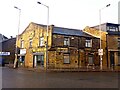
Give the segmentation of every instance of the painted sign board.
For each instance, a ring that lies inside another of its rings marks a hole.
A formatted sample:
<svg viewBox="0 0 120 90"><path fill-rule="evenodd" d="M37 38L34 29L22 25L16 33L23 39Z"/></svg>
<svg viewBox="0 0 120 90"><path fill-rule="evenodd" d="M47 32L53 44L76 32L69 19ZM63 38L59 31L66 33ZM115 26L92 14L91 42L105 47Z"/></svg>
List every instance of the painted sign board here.
<svg viewBox="0 0 120 90"><path fill-rule="evenodd" d="M6 56L10 55L10 52L0 52L0 55Z"/></svg>

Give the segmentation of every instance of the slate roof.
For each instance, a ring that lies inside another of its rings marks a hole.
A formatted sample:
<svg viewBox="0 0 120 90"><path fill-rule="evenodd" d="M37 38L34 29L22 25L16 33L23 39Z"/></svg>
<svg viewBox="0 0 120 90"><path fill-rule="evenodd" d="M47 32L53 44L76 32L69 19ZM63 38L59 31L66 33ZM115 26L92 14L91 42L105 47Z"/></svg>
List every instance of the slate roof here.
<svg viewBox="0 0 120 90"><path fill-rule="evenodd" d="M63 35L76 36L88 37L92 37L92 36L86 33L81 30L76 29L72 29L60 27L53 27L53 34L59 34Z"/></svg>

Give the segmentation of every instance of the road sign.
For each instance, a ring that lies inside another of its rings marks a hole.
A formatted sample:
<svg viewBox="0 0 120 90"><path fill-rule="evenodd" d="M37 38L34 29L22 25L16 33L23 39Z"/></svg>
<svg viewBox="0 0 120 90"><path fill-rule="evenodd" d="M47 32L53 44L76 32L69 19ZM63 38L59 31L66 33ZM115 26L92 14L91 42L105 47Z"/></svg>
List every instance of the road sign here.
<svg viewBox="0 0 120 90"><path fill-rule="evenodd" d="M103 55L103 49L98 49L98 55Z"/></svg>
<svg viewBox="0 0 120 90"><path fill-rule="evenodd" d="M1 55L6 56L10 55L10 52L0 52L0 56L3 56Z"/></svg>

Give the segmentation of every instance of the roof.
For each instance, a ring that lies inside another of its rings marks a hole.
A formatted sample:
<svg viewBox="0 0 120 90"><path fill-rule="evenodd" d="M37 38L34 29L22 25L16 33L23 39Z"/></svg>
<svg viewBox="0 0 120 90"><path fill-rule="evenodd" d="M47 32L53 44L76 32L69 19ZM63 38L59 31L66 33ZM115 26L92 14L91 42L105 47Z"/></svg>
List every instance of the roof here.
<svg viewBox="0 0 120 90"><path fill-rule="evenodd" d="M81 30L77 29L73 29L61 27L57 27L53 25L52 24L53 28L53 32L51 33L55 34L59 34L71 36L76 36L89 37L94 37L86 33ZM23 34L30 25L31 24L33 24L44 27L47 27L47 25L39 24L32 22L28 25L28 27L22 32L23 33L19 35L19 36Z"/></svg>
<svg viewBox="0 0 120 90"><path fill-rule="evenodd" d="M31 24L37 25L38 26L47 27L47 25L39 24L34 22L30 22L29 24L21 34L18 35L21 36L27 29Z"/></svg>
<svg viewBox="0 0 120 90"><path fill-rule="evenodd" d="M120 26L120 24L110 23L104 23L100 25L108 25L108 26L111 25ZM99 25L95 25L97 26L93 26L90 28L98 27Z"/></svg>
<svg viewBox="0 0 120 90"><path fill-rule="evenodd" d="M60 27L53 27L53 34L60 34L64 35L77 36L88 37L92 37L92 36L86 33L81 30L75 29L66 28Z"/></svg>
<svg viewBox="0 0 120 90"><path fill-rule="evenodd" d="M2 43L10 40L16 40L16 38L8 38L10 39L6 39L2 41Z"/></svg>

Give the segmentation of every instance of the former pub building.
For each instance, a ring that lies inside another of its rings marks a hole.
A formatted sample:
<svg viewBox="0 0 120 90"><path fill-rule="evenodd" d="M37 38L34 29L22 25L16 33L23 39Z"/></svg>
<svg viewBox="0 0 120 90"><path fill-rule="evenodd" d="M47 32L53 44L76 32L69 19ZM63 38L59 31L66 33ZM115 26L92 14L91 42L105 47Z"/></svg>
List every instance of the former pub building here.
<svg viewBox="0 0 120 90"><path fill-rule="evenodd" d="M100 66L98 53L99 45L99 38L92 36L86 33L81 30L67 28L59 27L52 25L49 26L48 35L48 57L48 61L46 59L46 40L47 40L46 36L47 34L46 25L43 25L31 22L28 26L23 32L23 33L19 35L18 41L16 43L19 49L18 56L19 66L29 67L38 68L42 67L44 68L48 67L46 68L77 68L83 66L93 65ZM47 65L46 65L46 61L47 61Z"/></svg>

